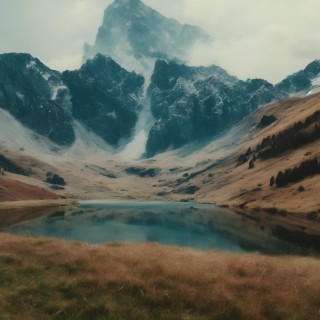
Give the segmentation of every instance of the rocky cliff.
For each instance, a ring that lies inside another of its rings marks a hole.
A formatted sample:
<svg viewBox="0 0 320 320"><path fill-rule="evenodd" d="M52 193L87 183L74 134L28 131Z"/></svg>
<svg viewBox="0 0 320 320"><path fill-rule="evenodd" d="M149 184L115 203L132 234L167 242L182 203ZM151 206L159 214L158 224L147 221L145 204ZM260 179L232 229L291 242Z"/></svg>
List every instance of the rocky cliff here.
<svg viewBox="0 0 320 320"><path fill-rule="evenodd" d="M93 59L87 61L79 70L71 71L65 71L63 74L63 80L70 90L72 105L72 113L75 119L79 120L90 130L102 138L111 145L117 147L122 139L129 139L136 124L138 117L138 113L141 108L140 100L144 83L144 78L136 73L127 71L111 59L102 55L98 55Z"/></svg>
<svg viewBox="0 0 320 320"><path fill-rule="evenodd" d="M35 132L44 136L56 143L62 145L71 145L75 138L72 125L71 106L69 92L63 83L60 73L52 70L47 67L37 59L28 54L22 54L14 53L0 55L0 107L6 110L24 125Z"/></svg>

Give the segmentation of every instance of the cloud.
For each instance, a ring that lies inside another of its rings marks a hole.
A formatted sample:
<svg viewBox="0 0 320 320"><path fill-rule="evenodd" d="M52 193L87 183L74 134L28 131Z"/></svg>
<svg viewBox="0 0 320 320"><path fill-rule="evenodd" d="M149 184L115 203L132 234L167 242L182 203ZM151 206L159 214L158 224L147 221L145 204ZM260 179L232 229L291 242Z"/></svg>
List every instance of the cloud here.
<svg viewBox="0 0 320 320"><path fill-rule="evenodd" d="M189 54L190 64L202 65L217 64L225 68L231 73L241 78L248 78L261 77L273 82L277 82L285 76L304 67L308 63L315 59L320 57L320 20L318 16L320 5L318 0L248 0L160 0L145 0L145 3L155 8L165 15L183 22L200 26L214 37L214 44L208 47L198 46ZM104 10L112 1L105 0L0 0L0 52L16 51L21 52L29 52L38 57L52 67L59 69L78 67L81 60L83 42L93 43L98 29L101 24Z"/></svg>
<svg viewBox="0 0 320 320"><path fill-rule="evenodd" d="M69 69L79 64L79 54L82 55L83 45L85 41L93 42L98 29L101 23L104 10L111 1L106 0L14 0L0 0L0 52L29 52L46 63L55 62L49 67L54 67L61 70L65 68L67 59L70 63ZM61 65L59 65L59 59L61 59Z"/></svg>
<svg viewBox="0 0 320 320"><path fill-rule="evenodd" d="M167 1L145 0L159 10L171 16L179 17L181 21L201 26L205 30L213 36L215 42L210 46L197 45L189 55L189 64L201 65L217 64L225 68L231 73L243 79L258 77L265 78L272 82L280 81L285 76L302 68L311 61L320 57L320 20L318 16L320 5L319 0L307 0L303 1L295 0L247 0L189 0Z"/></svg>
<svg viewBox="0 0 320 320"><path fill-rule="evenodd" d="M78 69L81 65L83 61L83 55L81 51L79 53L59 54L55 57L49 60L46 60L46 64L52 68L50 69L63 71L68 70L73 70Z"/></svg>

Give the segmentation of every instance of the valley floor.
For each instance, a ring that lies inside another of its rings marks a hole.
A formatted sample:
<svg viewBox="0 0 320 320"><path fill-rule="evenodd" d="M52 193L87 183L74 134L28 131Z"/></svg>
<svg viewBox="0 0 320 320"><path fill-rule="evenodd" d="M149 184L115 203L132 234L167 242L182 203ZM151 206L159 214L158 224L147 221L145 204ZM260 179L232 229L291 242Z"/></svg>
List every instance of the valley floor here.
<svg viewBox="0 0 320 320"><path fill-rule="evenodd" d="M279 171L298 166L303 161L320 156L320 140L305 144L295 149L288 150L267 160L257 159L254 163L254 168L249 170L248 165L250 157L246 163L238 166L238 158L250 148L254 149L268 136L276 135L320 110L320 93L306 97L297 97L274 103L263 107L229 131L208 144L199 147L189 146L179 150L169 151L150 159L130 160L120 154L116 155L97 147L89 141L78 140L71 149L59 154L39 153L39 149L31 147L33 142L28 140L28 149L23 149L18 145L0 145L0 152L31 173L28 177L9 173L0 178L0 201L11 200L39 200L48 199L58 204L65 203L65 198L74 201L92 199L120 199L190 201L211 203L258 217L265 212L281 217L290 216L320 224L320 173L280 188L270 187L269 183L271 176L276 176ZM53 190L46 181L47 172L56 173L65 179L67 185L59 190ZM276 117L277 121L264 128L259 128L260 121L264 115ZM11 206L28 206L28 202L12 202ZM0 202L0 210L10 204ZM142 177L146 170L152 170L147 174ZM132 174L132 168L137 171Z"/></svg>

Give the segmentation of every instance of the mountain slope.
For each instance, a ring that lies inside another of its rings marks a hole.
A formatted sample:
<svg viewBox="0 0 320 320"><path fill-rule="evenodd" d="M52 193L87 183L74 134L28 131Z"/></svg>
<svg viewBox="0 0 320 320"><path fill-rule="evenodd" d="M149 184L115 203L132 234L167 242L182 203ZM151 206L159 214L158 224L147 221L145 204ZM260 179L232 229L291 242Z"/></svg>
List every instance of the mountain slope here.
<svg viewBox="0 0 320 320"><path fill-rule="evenodd" d="M80 120L88 128L101 137L112 146L118 146L121 139L128 139L131 135L138 118L138 112L142 107L139 100L141 96L144 82L144 78L134 72L130 73L125 70L111 59L101 55L96 55L93 60L88 60L79 70L73 71L65 71L62 78L70 90L72 103L72 113L76 120Z"/></svg>
<svg viewBox="0 0 320 320"><path fill-rule="evenodd" d="M320 158L320 139L311 140L305 139L295 147L288 143L289 148L279 149L280 153L269 158L262 158L257 150L268 137L278 135L299 124L297 134L314 132L316 125L320 128L320 119L312 115L320 112L320 93L309 97L292 98L274 103L258 109L227 132L206 145L188 146L158 155L153 158L129 162L117 155L106 153L97 156L97 150L89 157L80 158L76 155L66 154L47 156L39 154L43 161L28 157L28 151L10 152L10 159L27 170L31 170L31 178L38 180L38 185L45 188L45 173L49 171L59 174L68 182L65 190L57 191L60 196L82 199L123 199L193 201L229 206L238 211L252 212L254 216L266 211L271 213L310 219L320 219L319 207L320 174L307 175L282 187L270 186L270 177L277 177L278 172L299 167L304 161ZM137 172L155 172L156 176L146 177L127 174L133 170ZM273 122L266 126L260 126L266 116L276 118ZM305 123L306 119L312 119L307 129L298 123ZM252 169L249 163L255 158ZM295 137L296 132L289 136Z"/></svg>
<svg viewBox="0 0 320 320"><path fill-rule="evenodd" d="M147 155L151 156L169 149L174 149L190 143L196 144L201 143L230 128L258 108L274 101L294 95L304 95L313 91L320 90L316 80L320 78L320 60L316 60L311 63L303 70L289 76L280 83L273 85L262 79L249 79L244 81L230 75L224 70L216 66L208 67L191 67L174 62L160 60L156 62L148 93L150 97L152 113L156 121L150 131L146 148Z"/></svg>
<svg viewBox="0 0 320 320"><path fill-rule="evenodd" d="M312 89L317 86L314 82L314 80L320 77L320 60L316 60L308 64L306 68L286 77L285 79L276 85L276 89L288 95L307 91Z"/></svg>
<svg viewBox="0 0 320 320"><path fill-rule="evenodd" d="M242 81L230 75L224 70L216 66L206 68L202 67L190 67L173 62L157 61L155 67L149 91L151 110L156 120L149 134L147 145L147 155L152 156L169 148L178 148L188 143L199 143L207 140L227 129L259 107L281 97L273 85L264 80L257 79Z"/></svg>
<svg viewBox="0 0 320 320"><path fill-rule="evenodd" d="M68 146L73 143L75 137L71 122L71 106L69 92L62 82L61 74L48 68L37 59L28 54L19 54L13 53L0 55L0 107L6 110L25 126L59 144Z"/></svg>
<svg viewBox="0 0 320 320"><path fill-rule="evenodd" d="M58 199L59 196L51 192L39 187L31 185L5 177L0 177L0 202L5 201L25 200L46 199Z"/></svg>
<svg viewBox="0 0 320 320"><path fill-rule="evenodd" d="M128 72L109 58L99 55L82 66L80 70L67 71L62 74L47 67L37 59L28 54L20 54L12 53L0 55L0 103L1 113L0 142L17 148L28 149L28 153L58 151L60 145L68 149L75 141L75 120L79 120L88 129L95 133L112 146L118 146L120 142L130 138L138 118L138 113L141 108L140 101L144 83L144 78L138 74Z"/></svg>
<svg viewBox="0 0 320 320"><path fill-rule="evenodd" d="M169 180L162 184L171 199L181 199L181 196L202 202L213 202L219 205L227 205L243 209L247 212L252 210L256 215L259 210L264 210L276 213L290 214L294 213L316 219L320 219L320 200L318 196L320 189L320 174L313 174L301 177L298 181L290 183L283 187L269 186L271 176L276 177L279 171L284 172L289 169L300 166L303 162L314 159L320 160L320 136L312 140L306 139L292 148L289 144L290 137L294 137L304 132L311 134L320 123L319 116L313 116L320 112L320 93L310 97L300 98L292 98L274 103L259 109L227 133L206 147L188 156L179 156L179 152L160 155L157 165L168 162L178 162L181 170L169 177L162 177ZM269 137L280 135L284 137L284 132L293 128L301 128L295 133L289 133L287 147L278 149L278 153L270 158L261 158L256 150ZM259 126L264 116L275 116L276 121L265 127ZM184 190L196 185L195 192L191 195L185 195ZM306 128L294 124L305 123L306 119L310 119ZM253 166L250 170L249 163L253 158ZM247 155L245 161L241 160L243 155ZM201 164L195 168L194 163ZM188 173L184 177L181 172ZM187 171L181 171L185 167Z"/></svg>

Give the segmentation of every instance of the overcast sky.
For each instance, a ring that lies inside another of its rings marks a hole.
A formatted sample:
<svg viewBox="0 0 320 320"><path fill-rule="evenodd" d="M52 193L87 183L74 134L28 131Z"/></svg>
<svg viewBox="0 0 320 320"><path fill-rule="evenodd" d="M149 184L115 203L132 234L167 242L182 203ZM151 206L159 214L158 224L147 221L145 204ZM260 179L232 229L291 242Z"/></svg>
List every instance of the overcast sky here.
<svg viewBox="0 0 320 320"><path fill-rule="evenodd" d="M175 18L182 22L198 25L214 37L214 44L209 48L197 47L190 55L190 63L197 65L218 64L231 73L243 79L257 77L262 77L274 83L289 74L303 68L311 61L320 57L320 0L159 0L145 0L145 3L156 9L166 16ZM99 26L102 21L103 11L112 0L0 0L0 52L29 52L40 59L51 67L61 70L74 68L80 65L82 54L82 47L84 42L93 43Z"/></svg>

